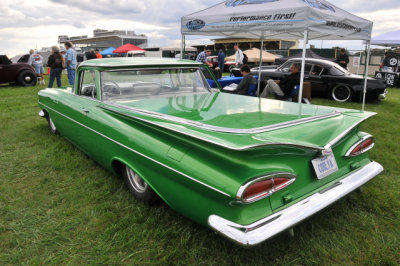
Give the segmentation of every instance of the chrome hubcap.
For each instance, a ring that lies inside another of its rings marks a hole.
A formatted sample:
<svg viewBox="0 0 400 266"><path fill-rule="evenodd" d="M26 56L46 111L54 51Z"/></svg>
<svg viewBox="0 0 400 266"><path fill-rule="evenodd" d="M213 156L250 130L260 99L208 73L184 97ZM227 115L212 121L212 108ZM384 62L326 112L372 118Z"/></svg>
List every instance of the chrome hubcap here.
<svg viewBox="0 0 400 266"><path fill-rule="evenodd" d="M31 82L32 80L30 76L25 76L24 79L26 82Z"/></svg>
<svg viewBox="0 0 400 266"><path fill-rule="evenodd" d="M131 169L127 167L127 174L129 182L131 185L137 192L142 193L146 191L148 185L147 184L138 174Z"/></svg>

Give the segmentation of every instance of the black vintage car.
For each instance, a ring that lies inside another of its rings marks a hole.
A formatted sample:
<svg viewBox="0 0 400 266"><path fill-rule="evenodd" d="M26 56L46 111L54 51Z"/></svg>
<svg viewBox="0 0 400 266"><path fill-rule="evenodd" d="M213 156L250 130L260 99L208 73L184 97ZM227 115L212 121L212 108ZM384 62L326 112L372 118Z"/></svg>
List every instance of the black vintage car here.
<svg viewBox="0 0 400 266"><path fill-rule="evenodd" d="M343 102L354 100L359 100L362 96L364 77L360 75L356 75L351 73L337 64L330 61L317 59L306 59L305 72L305 81L310 81L312 97L329 97L336 101ZM270 79L279 80L290 74L290 66L295 63L301 64L301 58L295 58L289 60L276 69L261 69L261 80L263 83ZM368 78L367 85L367 91L366 95L367 99L372 99L385 98L386 94L386 86L383 81L373 78ZM251 68L251 74L258 75L259 68ZM260 89L264 88L263 84Z"/></svg>
<svg viewBox="0 0 400 266"><path fill-rule="evenodd" d="M7 83L16 83L22 86L35 86L37 81L37 76L33 67L26 63L14 63L5 55L0 55L0 84Z"/></svg>

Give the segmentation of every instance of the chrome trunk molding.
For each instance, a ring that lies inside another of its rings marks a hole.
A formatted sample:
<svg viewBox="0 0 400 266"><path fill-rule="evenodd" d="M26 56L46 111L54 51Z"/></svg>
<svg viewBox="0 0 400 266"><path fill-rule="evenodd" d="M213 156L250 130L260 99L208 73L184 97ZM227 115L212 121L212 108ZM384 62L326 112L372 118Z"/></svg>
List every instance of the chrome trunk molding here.
<svg viewBox="0 0 400 266"><path fill-rule="evenodd" d="M140 109L127 106L111 102L104 102L108 105L127 110L143 115L149 116L154 118L163 119L168 121L196 127L207 130L224 133L239 134L254 134L271 131L284 128L298 125L306 123L320 120L335 117L343 114L341 112L334 111L330 113L304 118L299 119L292 121L280 123L273 125L261 127L246 129L227 128L225 127L214 126L182 118L178 118L174 116L159 113Z"/></svg>
<svg viewBox="0 0 400 266"><path fill-rule="evenodd" d="M216 215L210 215L208 219L209 226L226 237L240 244L247 246L251 246L256 245L274 236L283 231L287 230L340 199L366 183L382 172L383 168L379 163L371 162L365 166L351 173L347 176L328 187L298 202L293 205L251 224L245 225L238 224Z"/></svg>

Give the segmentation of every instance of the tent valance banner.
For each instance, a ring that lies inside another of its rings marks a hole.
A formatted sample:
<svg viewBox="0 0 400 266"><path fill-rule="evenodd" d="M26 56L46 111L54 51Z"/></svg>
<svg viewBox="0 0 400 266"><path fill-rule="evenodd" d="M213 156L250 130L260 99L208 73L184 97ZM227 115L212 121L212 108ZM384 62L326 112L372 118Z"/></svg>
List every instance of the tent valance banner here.
<svg viewBox="0 0 400 266"><path fill-rule="evenodd" d="M187 35L227 36L229 37L256 38L260 39L263 35L266 39L270 38L293 39L303 39L303 30L308 29L308 39L334 40L338 39L357 40L370 40L373 24L372 22L354 15L324 0L228 0L198 12L182 17L181 22L181 34Z"/></svg>
<svg viewBox="0 0 400 266"><path fill-rule="evenodd" d="M120 47L119 47L112 52L115 53L126 53L130 51L142 51L144 52L145 50L139 47L129 43L128 43L124 45Z"/></svg>

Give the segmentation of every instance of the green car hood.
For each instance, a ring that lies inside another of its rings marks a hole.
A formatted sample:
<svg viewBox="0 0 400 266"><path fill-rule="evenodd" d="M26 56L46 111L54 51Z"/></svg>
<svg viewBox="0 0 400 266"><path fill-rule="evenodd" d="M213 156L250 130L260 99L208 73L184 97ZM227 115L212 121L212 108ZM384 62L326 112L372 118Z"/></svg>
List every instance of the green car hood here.
<svg viewBox="0 0 400 266"><path fill-rule="evenodd" d="M139 99L127 101L115 101L103 103L102 107L110 111L137 119L187 135L228 148L238 150L244 150L272 144L290 144L318 149L322 149L348 132L360 123L375 113L313 105L301 105L301 115L299 115L299 105L295 103L215 92L211 93Z"/></svg>

